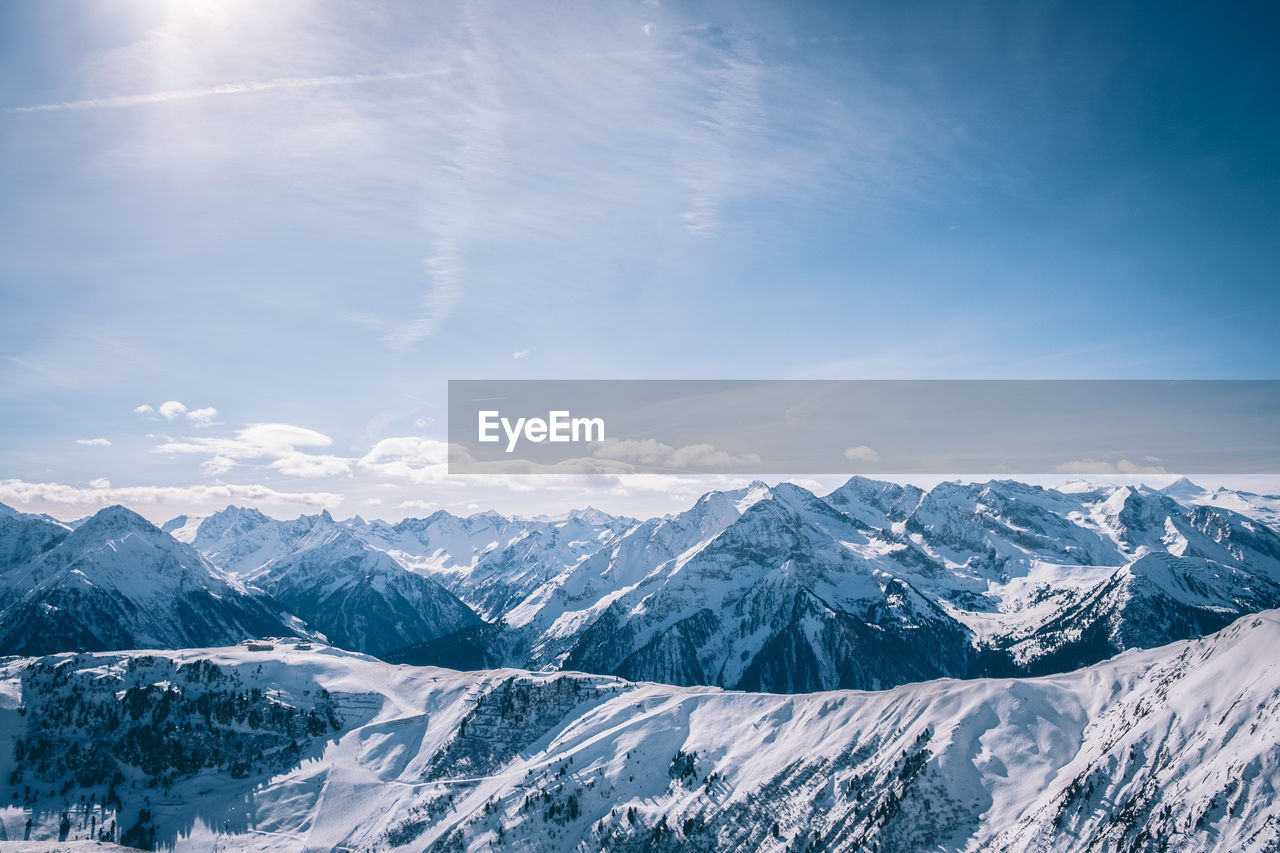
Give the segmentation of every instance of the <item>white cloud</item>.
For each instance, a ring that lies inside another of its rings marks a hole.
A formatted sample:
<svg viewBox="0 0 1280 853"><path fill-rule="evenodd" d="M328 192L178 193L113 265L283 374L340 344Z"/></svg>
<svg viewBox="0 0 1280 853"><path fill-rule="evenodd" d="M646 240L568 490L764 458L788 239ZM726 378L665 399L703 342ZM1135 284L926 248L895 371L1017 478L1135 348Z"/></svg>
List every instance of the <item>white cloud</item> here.
<svg viewBox="0 0 1280 853"><path fill-rule="evenodd" d="M1126 459L1121 459L1114 463L1106 461L1089 459L1067 461L1053 467L1053 472L1067 474L1166 474L1170 473L1163 467L1158 465L1142 465ZM1153 457L1144 457L1150 461L1159 461Z"/></svg>
<svg viewBox="0 0 1280 853"><path fill-rule="evenodd" d="M269 467L288 476L303 478L316 478L342 476L351 473L349 460L330 455L310 455L299 452L285 455L272 462Z"/></svg>
<svg viewBox="0 0 1280 853"><path fill-rule="evenodd" d="M399 502L397 508L426 512L432 512L440 507L439 502L416 499L412 499ZM376 500L371 500L367 503L376 503Z"/></svg>
<svg viewBox="0 0 1280 853"><path fill-rule="evenodd" d="M312 506L336 506L342 502L343 495L329 492L281 492L266 486L254 484L212 484L208 485L112 487L106 479L92 480L87 488L47 482L31 482L15 479L0 480L0 500L9 503L24 503L41 502L69 506L91 507L118 503L128 505L168 505L184 503L218 503L230 501L249 501L264 503L302 504Z"/></svg>
<svg viewBox="0 0 1280 853"><path fill-rule="evenodd" d="M881 457L877 451L866 445L860 445L848 448L844 452L844 457L849 460L863 462L875 462L879 461Z"/></svg>
<svg viewBox="0 0 1280 853"><path fill-rule="evenodd" d="M435 417L424 417L415 419L414 424L415 428L424 429L429 427L435 423Z"/></svg>
<svg viewBox="0 0 1280 853"><path fill-rule="evenodd" d="M201 463L201 470L208 475L216 476L231 470L236 464L236 460L224 455L216 455Z"/></svg>
<svg viewBox="0 0 1280 853"><path fill-rule="evenodd" d="M326 477L344 475L350 473L350 460L332 455L302 453L298 448L331 446L333 439L314 430L282 423L251 424L239 430L231 438L205 437L166 441L155 448L157 453L204 455L209 458L201 464L205 473L213 475L224 473L239 463L254 460L271 460L270 467L288 476L303 477Z"/></svg>
<svg viewBox="0 0 1280 853"><path fill-rule="evenodd" d="M171 441L159 446L156 451L170 453L217 453L233 459L244 459L282 456L292 452L298 447L326 447L332 445L332 439L322 433L302 427L279 423L260 423L250 425L237 431L234 438L197 437L186 441Z"/></svg>
<svg viewBox="0 0 1280 853"><path fill-rule="evenodd" d="M92 438L90 439L77 439L76 444L85 446L96 447L108 447L112 446L112 442L105 438Z"/></svg>
<svg viewBox="0 0 1280 853"><path fill-rule="evenodd" d="M189 423L199 428L207 427L214 424L214 420L219 414L217 408L209 407L190 409L182 402L175 400L169 400L156 407L149 404L137 405L133 410L136 414L145 415L157 414L166 420L173 421L184 416Z"/></svg>
<svg viewBox="0 0 1280 853"><path fill-rule="evenodd" d="M536 351L536 347L529 347L529 348L513 351L512 356L512 360L523 360L531 354Z"/></svg>
<svg viewBox="0 0 1280 853"><path fill-rule="evenodd" d="M445 442L416 436L386 438L378 442L356 464L361 468L381 476L404 480L417 484L439 484L447 477L448 446Z"/></svg>
<svg viewBox="0 0 1280 853"><path fill-rule="evenodd" d="M218 415L217 409L212 407L206 407L186 412L186 417L191 423L197 427L205 427L210 426Z"/></svg>

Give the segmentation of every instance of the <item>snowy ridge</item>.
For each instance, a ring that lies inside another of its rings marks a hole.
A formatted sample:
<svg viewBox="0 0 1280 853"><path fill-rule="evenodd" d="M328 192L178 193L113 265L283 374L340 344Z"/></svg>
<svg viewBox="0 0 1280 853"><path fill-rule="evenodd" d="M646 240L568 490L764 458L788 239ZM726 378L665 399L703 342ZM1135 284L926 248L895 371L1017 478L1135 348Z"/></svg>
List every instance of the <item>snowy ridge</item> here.
<svg viewBox="0 0 1280 853"><path fill-rule="evenodd" d="M321 733L331 709L336 732L296 739L293 749L249 763L242 779L212 769L164 770L164 786L83 787L27 797L36 838L57 838L59 815L68 808L71 839L83 838L91 826L135 827L143 807L162 850L483 850L500 842L527 850L1104 850L1154 846L1177 851L1262 851L1280 845L1280 751L1280 668L1271 659L1280 638L1280 613L1269 611L1241 619L1217 634L1117 658L1073 673L1032 679L937 680L876 692L841 691L788 696L632 683L608 677L501 670L477 674L391 665L333 649L251 652L240 649L85 655L6 662L0 670L0 737L88 737L74 721L78 701L108 708L131 688L143 710L211 696L260 696L263 709L277 708L259 738L298 727ZM9 802L39 779L38 762L21 761ZM22 838L23 811L0 810L1 838Z"/></svg>

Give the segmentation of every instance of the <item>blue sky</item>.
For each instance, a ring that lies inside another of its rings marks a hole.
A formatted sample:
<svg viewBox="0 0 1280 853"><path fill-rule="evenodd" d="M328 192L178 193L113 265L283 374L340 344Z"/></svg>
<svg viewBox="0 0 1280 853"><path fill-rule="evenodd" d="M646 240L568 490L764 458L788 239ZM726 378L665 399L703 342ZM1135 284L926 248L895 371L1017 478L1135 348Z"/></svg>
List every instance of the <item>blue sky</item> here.
<svg viewBox="0 0 1280 853"><path fill-rule="evenodd" d="M283 514L314 506L393 518L441 507L546 512L588 502L633 513L676 508L706 483L451 482L440 473L447 378L1275 378L1280 247L1280 75L1270 41L1276 14L1263 4L1117 3L537 3L39 2L0 5L0 288L0 502L71 517L120 500L156 517L244 502Z"/></svg>

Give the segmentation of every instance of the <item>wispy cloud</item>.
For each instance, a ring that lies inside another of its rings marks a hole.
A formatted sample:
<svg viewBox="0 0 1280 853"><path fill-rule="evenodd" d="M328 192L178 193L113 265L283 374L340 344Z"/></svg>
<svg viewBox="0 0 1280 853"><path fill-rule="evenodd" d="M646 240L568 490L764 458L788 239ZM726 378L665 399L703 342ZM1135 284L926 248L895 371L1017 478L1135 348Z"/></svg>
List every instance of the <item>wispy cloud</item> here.
<svg viewBox="0 0 1280 853"><path fill-rule="evenodd" d="M416 317L394 327L384 335L385 342L394 349L407 350L424 339L435 335L460 298L462 290L462 263L461 254L463 245L460 226L450 225L441 229L436 235L437 247L435 253L424 261L428 286L420 300Z"/></svg>
<svg viewBox="0 0 1280 853"><path fill-rule="evenodd" d="M485 224L482 208L485 192L506 163L504 132L508 113L502 97L497 60L487 34L492 21L482 19L473 7L468 5L464 23L466 48L462 54L461 87L464 98L461 114L455 118L450 151L426 205L425 224L435 251L424 261L428 286L420 299L417 317L395 326L383 338L393 349L404 350L435 334L463 295L465 254L474 226Z"/></svg>
<svg viewBox="0 0 1280 853"><path fill-rule="evenodd" d="M155 170L168 163L181 181L279 181L283 200L323 198L327 227L349 215L355 228L368 227L373 215L419 231L420 247L381 281L378 300L336 314L358 322L396 351L411 351L443 330L460 305L482 291L485 305L509 304L532 275L564 290L586 283L544 277L571 251L579 269L639 261L645 242L666 231L709 237L733 223L738 202L796 201L826 194L845 204L914 152L946 135L852 93L845 104L832 99L822 69L785 50L770 26L705 25L669 8L588 4L554 16L536 5L515 9L478 1L435 13L395 5L363 19L337 7L308 9L255 3L228 10L185 9L136 40L87 64L95 87L160 87L158 91L18 107L26 112L116 109L183 100L207 101L191 121L140 121L122 132L136 134L109 152L111 167ZM164 88L166 83L214 80L239 72L250 81ZM230 98L308 88L307 98ZM389 66L395 73L306 73ZM287 29L291 36L279 47L268 36Z"/></svg>
<svg viewBox="0 0 1280 853"><path fill-rule="evenodd" d="M536 351L536 347L530 347L528 348L516 350L512 352L512 359L518 361L524 359Z"/></svg>
<svg viewBox="0 0 1280 853"><path fill-rule="evenodd" d="M93 438L89 439L77 439L75 444L92 447L108 447L112 446L112 442L105 438Z"/></svg>
<svg viewBox="0 0 1280 853"><path fill-rule="evenodd" d="M689 190L688 207L682 215L684 226L692 235L705 236L715 232L719 224L719 208L729 193L741 185L743 160L739 146L762 126L764 116L760 98L759 79L764 70L751 41L735 38L721 51L717 60L719 65L711 70L710 103L699 119L686 144L687 155L682 177Z"/></svg>
<svg viewBox="0 0 1280 853"><path fill-rule="evenodd" d="M248 501L266 504L300 504L312 506L336 506L342 502L343 495L331 492L282 492L263 485L251 484L211 484L180 486L136 486L114 487L109 481L102 479L91 481L88 486L76 486L51 482L31 482L15 479L0 480L0 501L22 504L38 502L77 507L92 507L118 503L132 506L145 505L175 506L190 503L205 503L232 501Z"/></svg>
<svg viewBox="0 0 1280 853"><path fill-rule="evenodd" d="M304 78L281 78L265 81L251 81L165 91L86 99L7 108L6 113L58 112L128 108L215 96L225 96L283 90L352 85L411 79L426 76L422 73L386 73L384 74L334 75Z"/></svg>

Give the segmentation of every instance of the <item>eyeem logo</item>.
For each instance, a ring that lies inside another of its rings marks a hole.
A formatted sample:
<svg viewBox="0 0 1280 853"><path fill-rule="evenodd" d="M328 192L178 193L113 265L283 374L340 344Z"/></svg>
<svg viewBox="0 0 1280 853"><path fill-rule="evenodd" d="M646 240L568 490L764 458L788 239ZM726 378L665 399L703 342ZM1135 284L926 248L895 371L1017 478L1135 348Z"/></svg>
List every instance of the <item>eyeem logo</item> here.
<svg viewBox="0 0 1280 853"><path fill-rule="evenodd" d="M496 443L500 441L499 429L505 434L507 440L506 453L512 453L521 438L537 443L545 441L556 443L604 441L605 427L603 418L572 417L568 410L549 411L547 418L518 418L513 422L508 418L502 417L498 410L480 410L478 414L478 441L484 443Z"/></svg>

